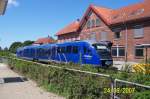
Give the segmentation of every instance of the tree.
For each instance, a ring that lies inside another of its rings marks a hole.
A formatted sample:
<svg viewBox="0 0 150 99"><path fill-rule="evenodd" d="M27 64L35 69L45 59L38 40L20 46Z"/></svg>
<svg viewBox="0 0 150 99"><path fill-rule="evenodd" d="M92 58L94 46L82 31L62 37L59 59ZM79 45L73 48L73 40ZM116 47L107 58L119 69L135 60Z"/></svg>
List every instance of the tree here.
<svg viewBox="0 0 150 99"><path fill-rule="evenodd" d="M0 45L0 51L2 51L2 47Z"/></svg>
<svg viewBox="0 0 150 99"><path fill-rule="evenodd" d="M4 51L8 51L8 48L6 47L5 46Z"/></svg>
<svg viewBox="0 0 150 99"><path fill-rule="evenodd" d="M12 43L9 49L10 52L15 53L16 53L17 48L22 47L23 44L20 42L16 42Z"/></svg>
<svg viewBox="0 0 150 99"><path fill-rule="evenodd" d="M28 46L33 44L34 42L35 41L26 40L28 41L24 41L23 46Z"/></svg>

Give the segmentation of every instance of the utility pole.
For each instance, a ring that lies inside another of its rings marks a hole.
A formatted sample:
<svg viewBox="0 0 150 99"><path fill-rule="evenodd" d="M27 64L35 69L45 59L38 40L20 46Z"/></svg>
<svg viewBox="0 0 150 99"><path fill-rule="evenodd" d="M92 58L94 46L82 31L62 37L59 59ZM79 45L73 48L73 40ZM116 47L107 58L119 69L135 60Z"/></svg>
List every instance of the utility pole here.
<svg viewBox="0 0 150 99"><path fill-rule="evenodd" d="M125 12L125 8L123 11L123 23L125 27L125 62L129 61L128 60L128 50L127 52L128 48L128 32L127 28L126 17L127 17Z"/></svg>

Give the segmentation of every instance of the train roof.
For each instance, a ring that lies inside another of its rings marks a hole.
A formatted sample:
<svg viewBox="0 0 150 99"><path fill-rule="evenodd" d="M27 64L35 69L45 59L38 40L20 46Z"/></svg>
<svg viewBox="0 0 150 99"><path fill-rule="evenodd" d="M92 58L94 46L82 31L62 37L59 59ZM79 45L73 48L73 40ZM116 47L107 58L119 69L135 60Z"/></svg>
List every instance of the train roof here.
<svg viewBox="0 0 150 99"><path fill-rule="evenodd" d="M87 43L91 45L94 44L99 44L106 45L111 44L112 46L112 42L110 41L99 41L87 40L84 40L80 41L75 41L62 43L56 43L59 44L68 44L73 43L71 44L76 43L83 43L81 44L85 43L83 44Z"/></svg>
<svg viewBox="0 0 150 99"><path fill-rule="evenodd" d="M76 44L80 45L84 45L82 44L86 45L99 44L107 45L108 44L112 42L108 41L101 41L97 42L90 40L84 40L82 41L74 41L70 42L58 43L49 44L37 45L33 45L22 47L17 50L20 50L30 48L40 48L45 47L43 48L48 48L52 46L56 46L61 45L59 46L63 45L61 46L66 45L71 45L69 44L74 45L78 45Z"/></svg>

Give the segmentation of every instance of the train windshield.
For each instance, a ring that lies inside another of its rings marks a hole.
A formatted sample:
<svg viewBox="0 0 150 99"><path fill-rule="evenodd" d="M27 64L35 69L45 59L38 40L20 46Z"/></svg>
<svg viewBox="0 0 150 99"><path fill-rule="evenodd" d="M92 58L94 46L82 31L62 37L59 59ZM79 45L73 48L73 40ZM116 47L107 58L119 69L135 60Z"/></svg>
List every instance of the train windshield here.
<svg viewBox="0 0 150 99"><path fill-rule="evenodd" d="M111 59L112 58L111 55L111 50L110 52L111 49L112 48L106 45L100 44L93 44L92 46L96 49L97 53L101 56L102 59Z"/></svg>
<svg viewBox="0 0 150 99"><path fill-rule="evenodd" d="M106 46L98 45L96 47L97 50L107 50L107 47Z"/></svg>

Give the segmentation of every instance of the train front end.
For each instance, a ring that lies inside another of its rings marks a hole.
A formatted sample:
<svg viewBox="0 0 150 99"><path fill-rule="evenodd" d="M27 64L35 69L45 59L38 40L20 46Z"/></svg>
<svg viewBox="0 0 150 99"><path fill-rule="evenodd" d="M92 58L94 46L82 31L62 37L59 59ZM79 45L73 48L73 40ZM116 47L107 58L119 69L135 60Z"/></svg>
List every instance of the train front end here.
<svg viewBox="0 0 150 99"><path fill-rule="evenodd" d="M93 47L97 50L96 51L100 58L100 62L102 67L109 67L113 65L113 60L111 55L111 51L112 43L109 41L100 41L102 42L95 43L91 46L95 46Z"/></svg>

